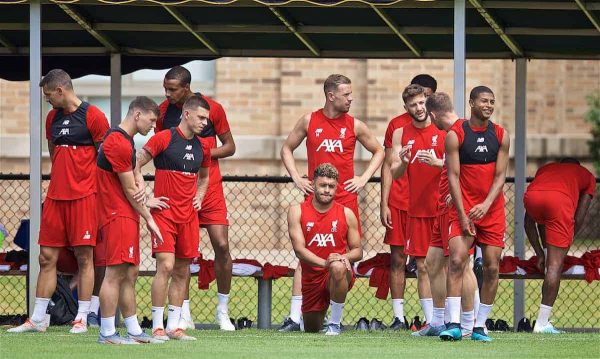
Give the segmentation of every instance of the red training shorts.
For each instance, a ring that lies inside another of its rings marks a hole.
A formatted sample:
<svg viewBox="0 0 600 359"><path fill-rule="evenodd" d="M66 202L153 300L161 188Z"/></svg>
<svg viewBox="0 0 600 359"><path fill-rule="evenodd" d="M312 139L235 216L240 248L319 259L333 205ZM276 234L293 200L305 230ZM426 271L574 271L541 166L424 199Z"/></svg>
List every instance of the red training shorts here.
<svg viewBox="0 0 600 359"><path fill-rule="evenodd" d="M474 223L476 233L475 244L479 244L490 245L495 247L504 248L504 239L506 228L505 211L503 207L493 212L488 212L483 219ZM449 215L449 221L448 238L451 239L458 236L462 236L463 234L458 217L458 213L454 207L451 207Z"/></svg>
<svg viewBox="0 0 600 359"><path fill-rule="evenodd" d="M152 251L153 255L157 253L174 253L176 258L185 259L191 259L199 256L199 240L198 217L194 215L192 221L185 223L177 223L162 215L160 211L152 214L155 221L161 232L163 239L163 244L159 245L157 244L155 236L152 235Z"/></svg>
<svg viewBox="0 0 600 359"><path fill-rule="evenodd" d="M407 231L406 232L407 226L408 216L407 211L398 209L390 206L389 208L391 213L392 225L392 229L386 228L386 232L384 240L384 243L391 246L398 246L403 247L406 245Z"/></svg>
<svg viewBox="0 0 600 359"><path fill-rule="evenodd" d="M407 227L407 239L405 249L405 254L417 257L426 257L432 236L434 221L435 217L412 217L408 216Z"/></svg>
<svg viewBox="0 0 600 359"><path fill-rule="evenodd" d="M96 246L98 221L96 214L96 195L93 194L83 198L74 200L54 200L47 197L43 205L42 216L38 242L39 246L57 247Z"/></svg>
<svg viewBox="0 0 600 359"><path fill-rule="evenodd" d="M444 255L448 257L448 226L449 218L448 213L449 212L445 211L440 213L435 217L432 232L432 237L431 241L430 246L444 249Z"/></svg>
<svg viewBox="0 0 600 359"><path fill-rule="evenodd" d="M198 212L199 224L202 228L208 225L229 225L229 217L227 212L226 203L223 190L222 182L220 181L214 184L210 184L204 197L201 206L201 210Z"/></svg>
<svg viewBox="0 0 600 359"><path fill-rule="evenodd" d="M98 242L94 252L96 266L109 266L129 263L138 266L140 262L139 248L140 234L139 224L137 221L127 217L116 217L105 225L100 228Z"/></svg>
<svg viewBox="0 0 600 359"><path fill-rule="evenodd" d="M559 248L569 248L572 243L574 234L574 219L575 209L570 198L564 194L559 192L541 191L527 191L524 197L524 204L528 215L533 218L536 223L545 225L546 243Z"/></svg>
<svg viewBox="0 0 600 359"><path fill-rule="evenodd" d="M310 283L302 282L302 313L313 312L320 312L328 309L330 304L329 281L329 271L323 271L323 274L316 277ZM355 276L353 271L352 273L352 278L349 284L348 291L352 288L355 281Z"/></svg>

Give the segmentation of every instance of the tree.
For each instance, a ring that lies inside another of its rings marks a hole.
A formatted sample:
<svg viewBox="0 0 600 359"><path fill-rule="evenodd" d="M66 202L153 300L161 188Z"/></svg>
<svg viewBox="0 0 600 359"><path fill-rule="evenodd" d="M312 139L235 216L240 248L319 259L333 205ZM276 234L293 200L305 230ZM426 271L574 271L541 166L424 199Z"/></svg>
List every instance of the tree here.
<svg viewBox="0 0 600 359"><path fill-rule="evenodd" d="M589 110L585 113L584 117L586 121L592 124L592 139L588 143L590 151L590 154L594 163L594 165L597 174L600 174L600 90L598 90L587 96L587 101L589 106Z"/></svg>

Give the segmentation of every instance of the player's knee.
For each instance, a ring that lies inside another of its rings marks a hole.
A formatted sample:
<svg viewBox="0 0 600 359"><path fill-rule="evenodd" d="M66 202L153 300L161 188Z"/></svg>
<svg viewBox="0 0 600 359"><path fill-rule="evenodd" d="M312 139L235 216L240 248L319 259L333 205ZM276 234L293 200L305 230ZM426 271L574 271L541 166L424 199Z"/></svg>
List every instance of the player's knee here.
<svg viewBox="0 0 600 359"><path fill-rule="evenodd" d="M392 255L390 258L390 263L391 269L392 271L399 270L404 270L406 261L406 256L402 254L398 254L396 255Z"/></svg>
<svg viewBox="0 0 600 359"><path fill-rule="evenodd" d="M493 262L489 263L485 263L485 260L484 262L483 269L484 275L489 276L494 276L498 275L499 271L499 263L495 263Z"/></svg>
<svg viewBox="0 0 600 359"><path fill-rule="evenodd" d="M346 273L347 269L345 265L340 261L335 261L330 264L329 269L330 276L331 276L337 280L339 280L343 279Z"/></svg>
<svg viewBox="0 0 600 359"><path fill-rule="evenodd" d="M173 271L174 266L174 262L170 260L162 260L157 263L157 272L158 272L163 275L171 275Z"/></svg>
<svg viewBox="0 0 600 359"><path fill-rule="evenodd" d="M450 256L448 262L448 272L454 274L462 273L464 270L465 264L463 259L459 256Z"/></svg>
<svg viewBox="0 0 600 359"><path fill-rule="evenodd" d="M56 264L57 258L56 258L48 252L42 251L39 256L39 264L41 269L48 269L54 267L56 267Z"/></svg>
<svg viewBox="0 0 600 359"><path fill-rule="evenodd" d="M83 268L88 267L92 268L93 266L93 252L87 253L89 252L83 252L85 253L80 253L77 257L77 261L79 268Z"/></svg>
<svg viewBox="0 0 600 359"><path fill-rule="evenodd" d="M426 273L428 269L428 267L426 262L423 257L422 259L416 261L417 266L417 270L421 273Z"/></svg>
<svg viewBox="0 0 600 359"><path fill-rule="evenodd" d="M229 255L229 244L227 240L225 239L217 239L219 240L213 242L213 247L215 254L216 257L226 256Z"/></svg>
<svg viewBox="0 0 600 359"><path fill-rule="evenodd" d="M136 266L132 266L128 269L126 277L127 279L127 280L133 283L135 283L137 280L139 273L139 268Z"/></svg>

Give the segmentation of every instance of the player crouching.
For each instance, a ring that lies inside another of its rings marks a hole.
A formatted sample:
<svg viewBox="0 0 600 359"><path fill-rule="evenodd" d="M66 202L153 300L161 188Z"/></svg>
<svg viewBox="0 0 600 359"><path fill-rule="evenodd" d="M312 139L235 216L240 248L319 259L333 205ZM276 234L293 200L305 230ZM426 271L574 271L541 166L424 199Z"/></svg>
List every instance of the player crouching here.
<svg viewBox="0 0 600 359"><path fill-rule="evenodd" d="M362 250L357 219L351 210L334 201L338 180L338 170L327 162L317 167L314 172L314 195L301 204L290 207L288 214L288 228L293 247L302 267L302 292L303 298L302 309L305 332L317 332L321 330L327 309L331 305L331 317L325 331L325 335L340 335L342 312L347 293L353 285L355 279L351 264L362 259Z"/></svg>

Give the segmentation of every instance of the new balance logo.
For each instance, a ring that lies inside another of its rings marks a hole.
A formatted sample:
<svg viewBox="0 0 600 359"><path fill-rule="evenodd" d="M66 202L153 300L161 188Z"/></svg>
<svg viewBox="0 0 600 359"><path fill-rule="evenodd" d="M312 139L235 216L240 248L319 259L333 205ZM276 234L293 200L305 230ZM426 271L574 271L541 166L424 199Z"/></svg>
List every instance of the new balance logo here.
<svg viewBox="0 0 600 359"><path fill-rule="evenodd" d="M325 148L325 152L336 152L336 149L339 149L339 152L343 152L343 149L341 140L339 140L325 139L319 146L316 151L318 152L321 148Z"/></svg>
<svg viewBox="0 0 600 359"><path fill-rule="evenodd" d="M412 147L414 145L415 141L413 138L411 141L410 139L407 143L407 146L410 147Z"/></svg>
<svg viewBox="0 0 600 359"><path fill-rule="evenodd" d="M319 128L315 130L315 136L318 137L319 137L323 130L322 128Z"/></svg>
<svg viewBox="0 0 600 359"><path fill-rule="evenodd" d="M327 234L323 234L317 233L312 239L307 246L311 246L315 242L317 247L327 247L328 243L331 243L332 246L335 247L335 243L334 239L333 234L329 233Z"/></svg>
<svg viewBox="0 0 600 359"><path fill-rule="evenodd" d="M68 135L70 134L70 130L67 128L63 128L65 129L61 129L61 132L60 130L59 135Z"/></svg>
<svg viewBox="0 0 600 359"><path fill-rule="evenodd" d="M63 125L69 125L70 121L71 120L64 120L62 124Z"/></svg>
<svg viewBox="0 0 600 359"><path fill-rule="evenodd" d="M307 230L307 232L310 232L314 226L314 222L307 222L306 226Z"/></svg>
<svg viewBox="0 0 600 359"><path fill-rule="evenodd" d="M184 160L193 161L194 161L194 154L192 153L186 153L183 158Z"/></svg>
<svg viewBox="0 0 600 359"><path fill-rule="evenodd" d="M337 228L338 220L334 220L336 221L332 221L332 225L331 232L337 232Z"/></svg>
<svg viewBox="0 0 600 359"><path fill-rule="evenodd" d="M344 138L346 137L346 130L348 129L344 128L341 128L340 130L340 134L339 138L343 139Z"/></svg>
<svg viewBox="0 0 600 359"><path fill-rule="evenodd" d="M487 146L485 145L479 145L475 150L476 154L478 152L482 153L484 152L488 152Z"/></svg>
<svg viewBox="0 0 600 359"><path fill-rule="evenodd" d="M192 150L192 145L187 145L185 148L185 150Z"/></svg>
<svg viewBox="0 0 600 359"><path fill-rule="evenodd" d="M90 235L89 231L86 230L86 231L83 237L84 240L89 240L91 239L91 235Z"/></svg>
<svg viewBox="0 0 600 359"><path fill-rule="evenodd" d="M484 137L480 137L478 138L477 139L477 143L482 143L486 140L485 139Z"/></svg>

